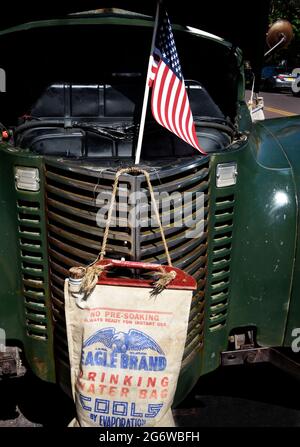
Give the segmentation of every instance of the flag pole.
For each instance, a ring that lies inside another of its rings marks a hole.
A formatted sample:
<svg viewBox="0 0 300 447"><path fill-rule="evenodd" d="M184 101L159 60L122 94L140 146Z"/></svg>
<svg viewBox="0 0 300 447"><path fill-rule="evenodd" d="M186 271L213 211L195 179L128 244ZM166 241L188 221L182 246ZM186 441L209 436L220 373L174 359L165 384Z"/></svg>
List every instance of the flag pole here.
<svg viewBox="0 0 300 447"><path fill-rule="evenodd" d="M149 94L149 82L152 65L152 57L155 44L155 40L157 31L158 24L159 12L161 0L158 0L157 4L156 15L154 25L152 40L151 48L148 66L146 82L143 103L139 131L137 146L135 158L135 164L139 164L140 162L141 150L143 138L145 123L147 107Z"/></svg>

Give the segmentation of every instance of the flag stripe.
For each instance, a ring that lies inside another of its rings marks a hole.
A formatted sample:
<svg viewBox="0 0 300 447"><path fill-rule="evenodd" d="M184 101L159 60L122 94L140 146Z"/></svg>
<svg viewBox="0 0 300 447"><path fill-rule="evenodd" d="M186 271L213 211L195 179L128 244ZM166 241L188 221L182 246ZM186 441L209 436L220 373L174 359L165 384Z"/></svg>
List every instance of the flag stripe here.
<svg viewBox="0 0 300 447"><path fill-rule="evenodd" d="M150 58L151 68L150 70L148 83L149 87L152 87L153 83L154 80L157 72L158 66L158 65L155 60L153 56L151 54Z"/></svg>
<svg viewBox="0 0 300 447"><path fill-rule="evenodd" d="M187 127L188 116L189 110L189 104L187 99L186 92L184 95L184 99L185 103L183 116L182 120L182 124L183 132L185 137L185 141L189 142L191 145L191 142L188 136Z"/></svg>
<svg viewBox="0 0 300 447"><path fill-rule="evenodd" d="M167 96L166 101L166 120L167 126L166 126L169 130L174 132L172 124L172 108L171 97L174 96L174 84L177 78L172 72L171 75L171 79L168 88Z"/></svg>
<svg viewBox="0 0 300 447"><path fill-rule="evenodd" d="M166 76L164 80L164 82L162 90L162 100L161 105L163 126L167 128L170 130L168 125L167 118L167 96L169 96L169 94L170 82L173 75L172 71L168 69L167 65L165 68Z"/></svg>
<svg viewBox="0 0 300 447"><path fill-rule="evenodd" d="M187 129L188 135L192 145L196 144L195 143L194 138L194 136L192 132L193 118L191 110L189 108L189 111L187 121Z"/></svg>
<svg viewBox="0 0 300 447"><path fill-rule="evenodd" d="M159 96L160 84L163 71L163 67L161 63L159 63L159 64L156 76L154 82L152 96L152 103L153 107L152 111L155 118L162 126L158 112L158 106Z"/></svg>
<svg viewBox="0 0 300 447"><path fill-rule="evenodd" d="M181 84L181 93L179 99L179 105L178 110L179 108L178 123L178 127L182 136L182 139L186 141L182 130L183 126L183 119L185 108L186 101L184 87L182 83Z"/></svg>
<svg viewBox="0 0 300 447"><path fill-rule="evenodd" d="M181 89L182 91L182 86L178 78L178 84L174 102L173 107L172 114L173 118L173 122L175 130L174 134L175 133L181 138L182 138L179 133L178 128L178 115L180 110L178 104L179 104L179 100Z"/></svg>
<svg viewBox="0 0 300 447"><path fill-rule="evenodd" d="M174 81L172 87L171 95L170 96L170 100L168 106L168 121L170 125L171 131L174 133L176 133L175 126L175 122L174 117L175 119L174 108L174 104L176 100L177 90L179 83L179 78L178 80L177 76L173 76Z"/></svg>

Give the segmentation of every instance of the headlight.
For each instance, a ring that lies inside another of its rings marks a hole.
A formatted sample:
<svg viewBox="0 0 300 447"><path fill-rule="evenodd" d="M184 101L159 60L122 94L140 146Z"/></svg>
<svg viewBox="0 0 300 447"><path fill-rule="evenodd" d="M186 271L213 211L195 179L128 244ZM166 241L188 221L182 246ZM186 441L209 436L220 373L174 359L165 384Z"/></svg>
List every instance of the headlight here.
<svg viewBox="0 0 300 447"><path fill-rule="evenodd" d="M37 168L25 167L15 167L15 180L16 188L20 190L34 191L35 192L39 191L40 187L40 180L39 171Z"/></svg>
<svg viewBox="0 0 300 447"><path fill-rule="evenodd" d="M219 187L223 187L235 185L237 180L237 164L233 162L231 163L227 163L219 164L217 165L216 174L216 186Z"/></svg>

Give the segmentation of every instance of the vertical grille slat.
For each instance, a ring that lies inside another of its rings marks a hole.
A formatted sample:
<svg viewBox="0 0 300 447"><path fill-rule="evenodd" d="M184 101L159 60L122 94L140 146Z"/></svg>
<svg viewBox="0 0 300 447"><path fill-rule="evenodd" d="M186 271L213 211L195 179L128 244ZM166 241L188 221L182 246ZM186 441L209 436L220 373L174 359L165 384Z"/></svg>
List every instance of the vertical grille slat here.
<svg viewBox="0 0 300 447"><path fill-rule="evenodd" d="M234 226L233 215L234 217L234 194L222 196L216 198L215 210L213 218L213 222L211 246L211 271L209 281L207 287L207 292L210 297L210 303L208 311L208 324L209 332L213 333L223 328L226 324L229 295L231 254L232 244L232 234Z"/></svg>
<svg viewBox="0 0 300 447"><path fill-rule="evenodd" d="M23 292L25 309L25 319L27 335L38 340L47 340L47 315L45 289L45 275L42 250L42 236L40 208L40 204L36 201L24 200L19 198L17 202L18 224L19 240L21 255L21 265Z"/></svg>

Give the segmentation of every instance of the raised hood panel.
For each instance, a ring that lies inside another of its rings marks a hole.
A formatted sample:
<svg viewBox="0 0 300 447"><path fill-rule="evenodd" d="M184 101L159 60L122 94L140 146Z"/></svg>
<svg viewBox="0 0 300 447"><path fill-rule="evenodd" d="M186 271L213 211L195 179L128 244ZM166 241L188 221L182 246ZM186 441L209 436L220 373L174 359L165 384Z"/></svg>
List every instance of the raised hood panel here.
<svg viewBox="0 0 300 447"><path fill-rule="evenodd" d="M172 21L180 24L193 26L218 35L238 46L242 49L247 59L251 60L252 65L259 73L265 42L265 34L267 29L269 5L270 0L255 0L239 2L235 0L205 2L201 0L186 0L182 2L171 0L164 0ZM51 1L45 2L36 2L32 0L20 3L4 2L1 6L0 29L1 30L27 22L45 19L50 19L63 17L70 13L110 7L120 8L152 16L155 14L156 0L90 0L55 2Z"/></svg>

